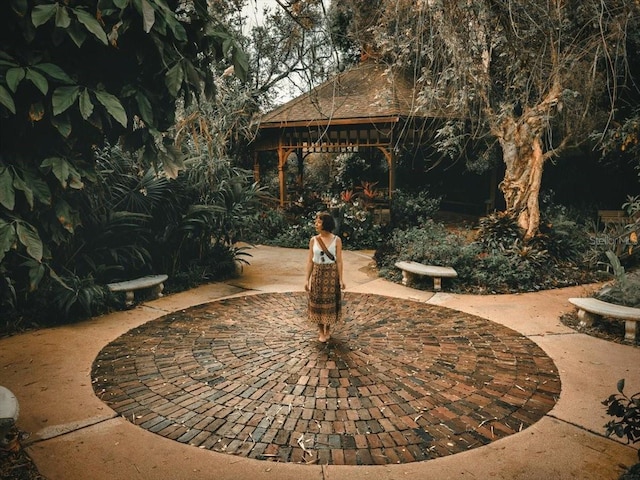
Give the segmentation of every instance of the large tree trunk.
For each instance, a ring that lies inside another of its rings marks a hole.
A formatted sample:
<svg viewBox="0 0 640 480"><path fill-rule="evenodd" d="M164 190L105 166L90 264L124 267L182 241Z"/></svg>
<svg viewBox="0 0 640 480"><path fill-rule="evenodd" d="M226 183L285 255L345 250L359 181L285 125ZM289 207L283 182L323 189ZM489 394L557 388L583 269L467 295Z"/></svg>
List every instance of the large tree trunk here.
<svg viewBox="0 0 640 480"><path fill-rule="evenodd" d="M519 226L524 230L524 240L529 240L538 233L540 220L539 199L544 159L542 148L542 140L537 126L538 122L529 117L529 121L522 117L517 121L511 118L504 121L497 136L503 151L503 158L506 168L505 176L499 186L505 197L507 212L514 214L517 218Z"/></svg>

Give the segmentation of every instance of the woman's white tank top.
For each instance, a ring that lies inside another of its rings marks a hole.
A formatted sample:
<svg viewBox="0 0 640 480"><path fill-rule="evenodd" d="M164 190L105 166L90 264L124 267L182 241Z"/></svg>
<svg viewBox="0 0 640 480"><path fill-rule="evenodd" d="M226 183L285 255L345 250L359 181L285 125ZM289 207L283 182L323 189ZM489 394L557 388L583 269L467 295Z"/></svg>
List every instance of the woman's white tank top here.
<svg viewBox="0 0 640 480"><path fill-rule="evenodd" d="M335 260L331 260L324 252L321 247L318 241L317 236L313 236L314 241L313 246L313 262L317 264L323 264L335 263ZM328 251L336 258L336 240L337 236L334 234L332 241L326 246Z"/></svg>

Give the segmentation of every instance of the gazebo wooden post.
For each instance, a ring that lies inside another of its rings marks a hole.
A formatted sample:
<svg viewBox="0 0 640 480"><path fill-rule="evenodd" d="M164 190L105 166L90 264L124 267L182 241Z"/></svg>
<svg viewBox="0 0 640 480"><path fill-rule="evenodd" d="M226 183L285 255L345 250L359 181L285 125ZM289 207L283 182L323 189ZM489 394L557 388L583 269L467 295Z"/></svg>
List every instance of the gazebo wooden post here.
<svg viewBox="0 0 640 480"><path fill-rule="evenodd" d="M260 171L259 156L257 151L254 151L253 173L255 183L259 183L260 181Z"/></svg>
<svg viewBox="0 0 640 480"><path fill-rule="evenodd" d="M388 164L389 170L389 198L390 200L395 189L395 157L391 148L384 147L379 145L379 149L384 155Z"/></svg>
<svg viewBox="0 0 640 480"><path fill-rule="evenodd" d="M281 144L279 144L278 149L278 173L279 177L280 197L280 206L284 208L285 202L286 188L285 181L286 183L285 169L286 157L285 150Z"/></svg>

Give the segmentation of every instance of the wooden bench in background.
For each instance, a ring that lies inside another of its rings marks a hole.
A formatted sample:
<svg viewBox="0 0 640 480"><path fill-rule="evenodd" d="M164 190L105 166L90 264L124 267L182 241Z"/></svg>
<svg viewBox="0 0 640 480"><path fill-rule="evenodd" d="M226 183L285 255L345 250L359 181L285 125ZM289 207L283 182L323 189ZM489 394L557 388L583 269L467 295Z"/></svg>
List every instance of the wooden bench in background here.
<svg viewBox="0 0 640 480"><path fill-rule="evenodd" d="M134 303L135 290L150 289L152 298L158 298L162 296L162 292L164 288L164 282L169 278L165 273L160 275L147 276L127 281L106 284L110 291L114 292L125 292L125 303L128 307Z"/></svg>
<svg viewBox="0 0 640 480"><path fill-rule="evenodd" d="M403 279L402 281L403 285L410 286L414 279L414 275L433 277L435 291L441 291L441 278L452 278L457 277L457 273L454 268L448 267L425 265L421 263L413 261L400 261L395 263L396 267L402 270Z"/></svg>
<svg viewBox="0 0 640 480"><path fill-rule="evenodd" d="M569 298L569 302L578 307L578 317L582 326L591 326L593 322L601 317L608 317L623 320L625 321L625 339L631 341L635 341L637 331L636 327L639 320L640 322L640 308L617 305L594 298Z"/></svg>
<svg viewBox="0 0 640 480"><path fill-rule="evenodd" d="M598 210L598 217L600 221L605 226L613 224L614 225L625 225L630 223L630 219L623 210Z"/></svg>

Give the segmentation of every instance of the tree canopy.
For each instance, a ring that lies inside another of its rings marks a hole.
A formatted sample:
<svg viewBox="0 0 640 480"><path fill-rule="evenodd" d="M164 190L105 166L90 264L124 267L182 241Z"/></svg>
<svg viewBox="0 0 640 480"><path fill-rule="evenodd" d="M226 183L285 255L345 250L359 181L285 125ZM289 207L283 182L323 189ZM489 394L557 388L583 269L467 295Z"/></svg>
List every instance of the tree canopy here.
<svg viewBox="0 0 640 480"><path fill-rule="evenodd" d="M462 151L470 141L479 158L498 150L506 167L505 177L500 184L509 211L516 216L529 239L538 232L540 218L538 198L544 162L587 140L595 129L604 132L611 127L623 100L638 99L638 64L630 61L638 46L637 32L640 26L640 4L635 0L549 2L545 0L509 1L472 1L450 2L443 0L416 2L405 0L381 1L370 3L351 1L339 2L342 18L352 19L347 28L349 38L394 68L403 68L413 74L420 91L421 109L433 112L444 107L450 114L448 123L440 129L437 140L441 149L453 153Z"/></svg>

